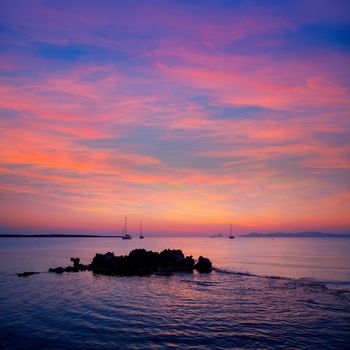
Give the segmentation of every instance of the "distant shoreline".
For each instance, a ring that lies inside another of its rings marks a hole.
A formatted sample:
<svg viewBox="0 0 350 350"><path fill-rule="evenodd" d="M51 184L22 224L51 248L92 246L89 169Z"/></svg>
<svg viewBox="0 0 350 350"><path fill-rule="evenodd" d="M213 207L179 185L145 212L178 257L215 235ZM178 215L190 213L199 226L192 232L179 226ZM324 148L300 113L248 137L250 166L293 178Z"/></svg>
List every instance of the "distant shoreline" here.
<svg viewBox="0 0 350 350"><path fill-rule="evenodd" d="M286 233L286 232L276 232L272 233L251 233L243 235L237 235L236 238L350 238L350 233L342 234L331 233L313 232ZM0 238L121 238L123 235L95 235L73 234L0 234ZM215 235L209 236L203 235L201 236L149 236L152 237L162 237L169 238L173 237L184 238L228 238L223 235Z"/></svg>
<svg viewBox="0 0 350 350"><path fill-rule="evenodd" d="M123 236L119 235L110 236L104 235L80 235L75 234L71 235L67 234L41 234L43 235L35 234L26 235L22 234L0 234L0 238L51 238L120 238Z"/></svg>

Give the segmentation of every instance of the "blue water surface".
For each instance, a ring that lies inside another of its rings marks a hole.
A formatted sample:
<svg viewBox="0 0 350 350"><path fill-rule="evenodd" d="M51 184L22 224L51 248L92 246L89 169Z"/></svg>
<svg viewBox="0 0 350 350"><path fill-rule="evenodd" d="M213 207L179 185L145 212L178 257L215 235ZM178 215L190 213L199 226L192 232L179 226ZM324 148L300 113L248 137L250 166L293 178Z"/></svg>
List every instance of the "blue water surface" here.
<svg viewBox="0 0 350 350"><path fill-rule="evenodd" d="M1 238L0 243L0 344L2 349L170 349L174 348L189 349L347 349L350 343L349 239L251 239L167 238L147 238L143 241L134 239L126 242L117 239L57 238ZM87 264L96 252L113 251L117 254L124 254L137 247L143 247L157 251L166 248L182 248L186 254L209 256L216 267L211 274L181 273L172 276L122 277L94 275L90 272L55 274L46 272L48 268L68 264L70 256L78 256ZM26 278L20 278L14 273L31 270L43 272Z"/></svg>

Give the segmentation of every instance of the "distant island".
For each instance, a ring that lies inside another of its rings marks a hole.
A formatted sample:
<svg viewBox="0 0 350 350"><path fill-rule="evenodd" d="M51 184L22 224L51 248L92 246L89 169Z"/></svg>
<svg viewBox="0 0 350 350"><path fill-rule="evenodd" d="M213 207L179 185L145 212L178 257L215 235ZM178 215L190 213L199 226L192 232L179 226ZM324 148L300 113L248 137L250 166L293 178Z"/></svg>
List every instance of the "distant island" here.
<svg viewBox="0 0 350 350"><path fill-rule="evenodd" d="M279 238L286 237L290 237L311 238L339 238L350 237L350 234L340 234L330 233L316 232L310 231L312 232L307 232L287 233L283 232L265 233L252 233L245 235L239 236L242 237L255 237L253 238L268 237L274 238L281 237Z"/></svg>

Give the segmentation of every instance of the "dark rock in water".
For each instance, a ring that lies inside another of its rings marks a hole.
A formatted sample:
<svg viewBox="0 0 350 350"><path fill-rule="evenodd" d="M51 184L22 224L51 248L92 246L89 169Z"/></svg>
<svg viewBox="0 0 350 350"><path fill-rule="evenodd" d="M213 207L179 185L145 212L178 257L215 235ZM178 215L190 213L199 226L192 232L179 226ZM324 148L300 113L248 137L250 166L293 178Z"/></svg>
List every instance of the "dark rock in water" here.
<svg viewBox="0 0 350 350"><path fill-rule="evenodd" d="M62 267L59 267L55 268L51 268L50 267L49 272L59 273L62 273L66 270Z"/></svg>
<svg viewBox="0 0 350 350"><path fill-rule="evenodd" d="M196 263L194 267L198 272L203 273L208 273L212 271L212 265L211 261L207 258L200 256L197 263Z"/></svg>
<svg viewBox="0 0 350 350"><path fill-rule="evenodd" d="M89 270L89 265L86 265L80 264L80 259L78 258L71 258L72 263L73 261L73 266L68 266L64 268L63 267L51 268L50 267L49 272L59 273L68 272L77 272Z"/></svg>
<svg viewBox="0 0 350 350"><path fill-rule="evenodd" d="M39 272L35 272L31 271L29 272L17 273L17 276L20 277L25 277L30 276L35 274L39 274Z"/></svg>
<svg viewBox="0 0 350 350"><path fill-rule="evenodd" d="M146 249L135 249L126 256L116 256L112 253L109 252L105 254L96 254L91 264L91 270L96 273L119 275L135 275L142 276L156 273L160 275L168 275L174 272L192 272L194 268L194 261L192 257L185 257L181 250L165 250L160 253L144 250Z"/></svg>
<svg viewBox="0 0 350 350"><path fill-rule="evenodd" d="M74 268L75 267L78 267L80 263L80 258L75 258L71 257L70 259L73 263Z"/></svg>
<svg viewBox="0 0 350 350"><path fill-rule="evenodd" d="M138 276L148 275L154 273L158 263L159 254L151 251L147 251L144 249L137 249L130 252L129 256L115 256L114 253L109 252L105 254L96 254L91 264L91 270L95 273L107 274L124 275L140 275Z"/></svg>
<svg viewBox="0 0 350 350"><path fill-rule="evenodd" d="M189 272L193 271L194 267L194 261L192 257L193 256L185 257L181 250L174 250L166 249L159 254L160 260L159 268L164 269L162 270L166 269L171 272L174 271L189 271Z"/></svg>
<svg viewBox="0 0 350 350"><path fill-rule="evenodd" d="M50 268L48 272L60 273L67 272L92 271L97 274L119 275L128 276L144 276L153 274L170 276L173 272L192 272L195 267L195 260L190 256L185 257L181 250L172 250L168 249L164 250L160 253L151 251L147 251L144 249L135 249L125 256L116 256L111 252L104 254L96 254L90 265L86 265L80 264L80 258L70 258L74 266ZM208 259L200 257L196 265L199 272L211 272L211 263Z"/></svg>
<svg viewBox="0 0 350 350"><path fill-rule="evenodd" d="M101 254L97 253L93 259L93 260L91 264L91 270L96 273L106 274L111 273L112 270L114 270L117 264L117 257L111 252L109 252L105 254Z"/></svg>

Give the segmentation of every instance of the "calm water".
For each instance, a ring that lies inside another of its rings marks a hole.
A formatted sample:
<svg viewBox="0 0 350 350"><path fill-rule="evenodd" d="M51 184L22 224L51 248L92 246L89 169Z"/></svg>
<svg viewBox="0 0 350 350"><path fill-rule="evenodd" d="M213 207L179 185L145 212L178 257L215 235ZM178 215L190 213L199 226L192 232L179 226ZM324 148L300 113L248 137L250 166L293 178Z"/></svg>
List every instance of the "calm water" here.
<svg viewBox="0 0 350 350"><path fill-rule="evenodd" d="M256 349L347 349L350 345L350 239L244 238L233 240L225 238L150 238L125 241L118 239L56 238L2 238L0 242L0 348L25 349L31 348L70 349L97 349L101 348L134 349L156 349L173 348L208 349L233 348ZM130 250L141 247L158 251L167 248L180 248L188 255L209 257L214 262L215 270L212 274L178 274L173 276L123 277L95 276L89 272L59 275L44 273L26 278L18 278L14 273L33 270L45 272L50 267L69 265L70 256L80 257L83 263L89 263L96 252L113 251L117 254L127 254Z"/></svg>

